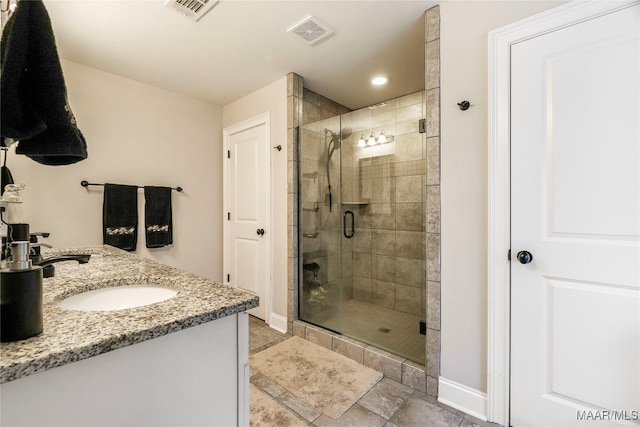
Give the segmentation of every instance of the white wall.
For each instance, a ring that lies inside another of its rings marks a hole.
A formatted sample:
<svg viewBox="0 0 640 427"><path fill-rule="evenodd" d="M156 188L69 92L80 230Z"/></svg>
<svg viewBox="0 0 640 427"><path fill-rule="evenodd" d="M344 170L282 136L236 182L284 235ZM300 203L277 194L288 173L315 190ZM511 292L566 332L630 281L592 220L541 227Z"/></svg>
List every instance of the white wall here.
<svg viewBox="0 0 640 427"><path fill-rule="evenodd" d="M144 232L144 194L139 190L139 215L138 254L214 280L222 280L222 107L68 61L62 62L71 108L87 141L89 158L70 166L47 166L39 164L24 156L10 155L8 163L16 182L25 182L24 202L19 208L23 216L12 220L31 223L30 231L49 231L52 235L44 241L58 247L94 245L102 244L102 187L81 188L80 181L139 185L182 186L184 193L172 192L174 240L173 246L150 250L145 247Z"/></svg>
<svg viewBox="0 0 640 427"><path fill-rule="evenodd" d="M487 353L487 161L488 156L487 125L487 40L489 31L563 3L563 1L523 1L451 1L440 4L441 24L441 195L442 202L441 305L442 320L441 329L441 375L447 379L486 393ZM466 111L461 111L456 104L463 100L470 100L472 107Z"/></svg>
<svg viewBox="0 0 640 427"><path fill-rule="evenodd" d="M282 152L270 148L271 158L271 190L272 210L271 214L272 222L272 257L273 261L272 280L272 312L282 321L287 319L287 263L288 259L287 232L287 96L287 81L286 76L281 79L223 107L223 124L224 128L231 126L270 111L271 123L271 146L282 145ZM268 323L272 323L275 319L265 319ZM286 323L282 326L286 329Z"/></svg>

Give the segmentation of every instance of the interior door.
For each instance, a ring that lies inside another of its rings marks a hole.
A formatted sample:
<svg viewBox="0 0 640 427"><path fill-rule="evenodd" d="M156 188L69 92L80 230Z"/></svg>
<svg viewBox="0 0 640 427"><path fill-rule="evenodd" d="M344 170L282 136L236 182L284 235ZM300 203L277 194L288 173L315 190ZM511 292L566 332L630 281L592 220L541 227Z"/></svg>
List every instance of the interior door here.
<svg viewBox="0 0 640 427"><path fill-rule="evenodd" d="M639 62L640 6L637 4L512 45L511 52L511 252L511 425L637 425L640 406L640 237Z"/></svg>
<svg viewBox="0 0 640 427"><path fill-rule="evenodd" d="M261 304L248 313L267 321L270 268L270 231L267 226L269 222L269 190L270 186L269 159L269 138L268 121L259 121L242 125L229 129L227 144L228 180L226 184L228 230L226 254L227 281L230 285L258 294Z"/></svg>

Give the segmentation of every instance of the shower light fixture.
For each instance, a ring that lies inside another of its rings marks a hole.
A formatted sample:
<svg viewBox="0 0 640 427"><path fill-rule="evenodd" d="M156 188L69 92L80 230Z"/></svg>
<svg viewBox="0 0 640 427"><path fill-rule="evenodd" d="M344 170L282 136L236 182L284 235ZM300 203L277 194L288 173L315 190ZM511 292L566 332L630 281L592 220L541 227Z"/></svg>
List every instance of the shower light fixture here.
<svg viewBox="0 0 640 427"><path fill-rule="evenodd" d="M364 133L362 133L358 141L357 146L359 148L364 148L389 143L394 141L394 135L386 135L383 129L377 137L373 131L368 138L365 138Z"/></svg>
<svg viewBox="0 0 640 427"><path fill-rule="evenodd" d="M367 142L367 146L373 146L377 145L377 143L374 132L372 132Z"/></svg>
<svg viewBox="0 0 640 427"><path fill-rule="evenodd" d="M367 144L365 140L364 134L361 134L359 141L358 139L357 147L362 148L366 147Z"/></svg>
<svg viewBox="0 0 640 427"><path fill-rule="evenodd" d="M377 143L379 144L383 144L388 142L385 133L383 129L377 139Z"/></svg>

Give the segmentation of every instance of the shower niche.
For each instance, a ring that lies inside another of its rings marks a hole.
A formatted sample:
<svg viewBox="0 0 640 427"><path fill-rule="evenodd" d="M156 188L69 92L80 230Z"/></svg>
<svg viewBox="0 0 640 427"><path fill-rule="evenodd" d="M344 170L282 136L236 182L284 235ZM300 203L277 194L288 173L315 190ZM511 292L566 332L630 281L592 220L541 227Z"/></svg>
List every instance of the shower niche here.
<svg viewBox="0 0 640 427"><path fill-rule="evenodd" d="M300 127L298 132L299 222L299 315L300 319L420 363L425 364L425 337L419 333L419 322L426 317L426 261L425 204L426 142L424 134L419 133L419 120L425 116L424 92L418 92L379 104L376 108L365 108ZM378 143L374 137L383 134L387 137L387 142Z"/></svg>

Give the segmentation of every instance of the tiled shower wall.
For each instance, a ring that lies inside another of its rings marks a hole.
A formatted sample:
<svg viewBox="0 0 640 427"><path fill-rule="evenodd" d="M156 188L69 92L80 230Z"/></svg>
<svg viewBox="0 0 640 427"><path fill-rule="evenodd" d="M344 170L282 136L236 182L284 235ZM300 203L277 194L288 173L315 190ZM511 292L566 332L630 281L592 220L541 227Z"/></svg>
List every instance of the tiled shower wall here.
<svg viewBox="0 0 640 427"><path fill-rule="evenodd" d="M440 126L440 49L439 44L440 22L439 9L437 5L425 12L425 79L426 101L426 172L424 180L425 207L426 253L424 259L426 263L426 318L427 322L426 353L426 394L436 397L438 393L438 379L440 368ZM349 110L303 88L303 79L292 72L288 77L288 226L289 251L288 306L289 333L293 333L293 321L298 319L298 208L297 142L296 126L328 118L344 113Z"/></svg>
<svg viewBox="0 0 640 427"><path fill-rule="evenodd" d="M353 259L353 294L348 296L372 304L423 317L426 311L425 210L425 146L423 136L419 132L419 120L425 116L424 105L424 92L420 92L385 101L386 105L372 109L366 108L343 115L343 127L350 127L352 123L370 123L370 127L363 129L355 128L348 147L353 147L361 134L366 137L373 131L378 136L382 130L395 137L393 153L377 153L376 150L386 146L355 148L343 155L343 200L367 201L366 204L346 206L355 212L356 220L355 231L351 247ZM352 185L348 186L349 182L344 176L350 177Z"/></svg>
<svg viewBox="0 0 640 427"><path fill-rule="evenodd" d="M427 322L426 351L427 395L438 396L438 380L440 369L440 20L439 7L437 6L428 10L425 15L425 79L426 101L426 214L427 245L426 250L427 295L426 308Z"/></svg>

